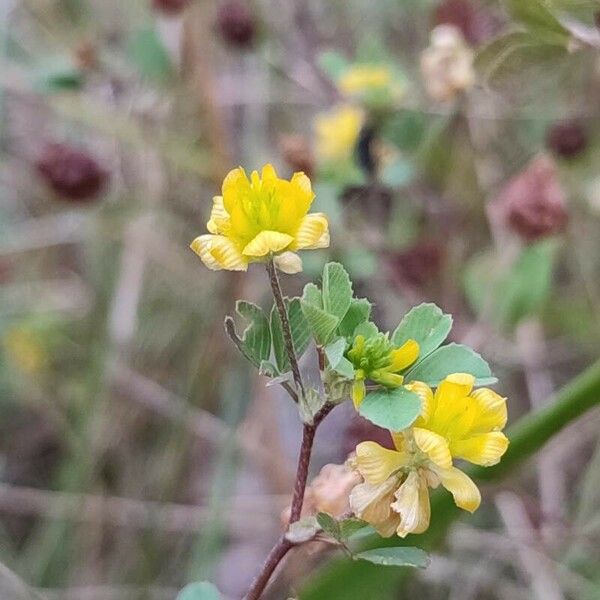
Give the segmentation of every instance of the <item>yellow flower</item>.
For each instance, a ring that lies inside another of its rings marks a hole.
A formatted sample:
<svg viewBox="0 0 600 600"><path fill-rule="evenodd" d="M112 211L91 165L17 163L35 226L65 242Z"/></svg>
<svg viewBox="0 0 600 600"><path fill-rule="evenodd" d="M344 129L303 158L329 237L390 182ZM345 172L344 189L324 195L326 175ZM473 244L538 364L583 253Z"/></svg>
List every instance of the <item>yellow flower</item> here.
<svg viewBox="0 0 600 600"><path fill-rule="evenodd" d="M314 197L309 179L303 172L294 173L290 181L280 179L272 165L267 164L260 175L254 170L249 179L241 166L229 172L222 185L222 196L214 197L210 219L207 224L208 234L199 236L190 245L209 269L246 271L250 262L263 262L274 256L278 269L294 274L302 269L302 264L295 252L304 249L324 248L329 245L328 220L323 213L308 213Z"/></svg>
<svg viewBox="0 0 600 600"><path fill-rule="evenodd" d="M328 112L317 115L314 122L314 127L316 135L316 149L319 159L323 161L344 161L351 158L357 143L359 135L364 119L363 112L358 108L348 105L342 105Z"/></svg>
<svg viewBox="0 0 600 600"><path fill-rule="evenodd" d="M364 442L358 445L352 463L365 481L353 489L350 496L350 505L355 514L371 524L384 536L389 536L396 532L401 538L410 533L420 533L428 529L430 517L429 488L436 488L440 483L453 495L456 506L473 513L480 505L480 493L474 482L464 473L453 465L453 458L460 458L478 465L489 466L498 463L508 446L508 439L501 431L507 422L506 400L490 389L483 388L473 391L474 378L471 374L451 374L440 384L435 393L424 383L414 382L406 386L421 397L423 407L421 415L412 427L400 433L392 433L395 450L386 449L374 442Z"/></svg>
<svg viewBox="0 0 600 600"><path fill-rule="evenodd" d="M339 89L344 93L352 96L359 95L373 91L383 90L391 86L393 79L392 71L388 65L364 64L357 64L346 69L339 79L338 84Z"/></svg>
<svg viewBox="0 0 600 600"><path fill-rule="evenodd" d="M14 365L18 369L25 374L32 375L38 373L46 367L48 362L48 356L37 334L26 327L14 327L5 333L3 343L9 359Z"/></svg>

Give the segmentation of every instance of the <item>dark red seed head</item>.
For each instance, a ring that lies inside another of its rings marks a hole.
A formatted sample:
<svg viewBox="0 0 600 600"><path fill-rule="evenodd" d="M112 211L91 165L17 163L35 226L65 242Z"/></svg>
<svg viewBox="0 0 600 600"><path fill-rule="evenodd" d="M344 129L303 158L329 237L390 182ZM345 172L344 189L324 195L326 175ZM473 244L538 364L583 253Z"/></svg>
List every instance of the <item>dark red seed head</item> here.
<svg viewBox="0 0 600 600"><path fill-rule="evenodd" d="M252 10L244 0L224 0L218 5L216 24L218 30L225 41L232 46L239 48L247 48L252 46L254 42L256 34L256 20Z"/></svg>
<svg viewBox="0 0 600 600"><path fill-rule="evenodd" d="M546 138L546 143L548 148L557 155L564 158L572 158L584 151L587 145L587 135L585 130L581 123L574 120L554 124L548 130Z"/></svg>

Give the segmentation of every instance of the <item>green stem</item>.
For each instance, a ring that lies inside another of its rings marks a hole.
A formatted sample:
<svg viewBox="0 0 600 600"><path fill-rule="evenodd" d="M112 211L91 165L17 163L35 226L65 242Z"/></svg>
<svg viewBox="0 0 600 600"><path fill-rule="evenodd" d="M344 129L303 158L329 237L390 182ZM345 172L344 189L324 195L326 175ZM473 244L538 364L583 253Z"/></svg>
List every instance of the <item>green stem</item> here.
<svg viewBox="0 0 600 600"><path fill-rule="evenodd" d="M477 481L494 481L511 472L536 452L557 433L592 408L600 404L600 361L598 361L566 385L557 395L553 403L522 418L507 433L511 444L500 464L489 468L473 467L465 471ZM397 590L402 581L410 575L411 571L377 566L364 562L341 560L330 565L310 581L301 595L302 600L357 600L369 597L376 590L378 600L398 599ZM433 494L431 504L432 519L430 527L424 534L409 537L405 540L396 537L385 539L378 538L371 547L416 545L425 549L435 548L444 538L452 523L465 513L456 507L448 493L441 491Z"/></svg>

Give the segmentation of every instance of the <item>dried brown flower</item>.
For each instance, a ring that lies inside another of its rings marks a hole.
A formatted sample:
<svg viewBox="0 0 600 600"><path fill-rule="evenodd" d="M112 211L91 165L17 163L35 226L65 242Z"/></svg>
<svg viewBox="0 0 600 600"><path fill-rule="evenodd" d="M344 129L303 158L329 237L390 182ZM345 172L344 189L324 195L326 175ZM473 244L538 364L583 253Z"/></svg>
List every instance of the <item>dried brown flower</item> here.
<svg viewBox="0 0 600 600"><path fill-rule="evenodd" d="M313 176L315 167L315 157L309 142L305 135L289 134L280 136L279 141L279 147L284 159L293 172L299 171L303 172L310 178Z"/></svg>
<svg viewBox="0 0 600 600"><path fill-rule="evenodd" d="M584 151L587 145L587 135L585 129L579 121L574 120L556 123L549 128L547 134L546 139L547 147L557 155L564 158L572 158Z"/></svg>
<svg viewBox="0 0 600 600"><path fill-rule="evenodd" d="M256 33L256 22L254 14L246 2L242 0L223 0L219 5L217 12L217 17L216 22L217 28L224 40L229 44L238 48L246 48L251 47L255 39Z"/></svg>
<svg viewBox="0 0 600 600"><path fill-rule="evenodd" d="M444 24L453 25L461 30L464 37L471 45L478 45L483 43L495 36L499 29L499 22L497 18L484 7L475 5L471 0L443 0L438 6L435 12L434 19L435 26Z"/></svg>

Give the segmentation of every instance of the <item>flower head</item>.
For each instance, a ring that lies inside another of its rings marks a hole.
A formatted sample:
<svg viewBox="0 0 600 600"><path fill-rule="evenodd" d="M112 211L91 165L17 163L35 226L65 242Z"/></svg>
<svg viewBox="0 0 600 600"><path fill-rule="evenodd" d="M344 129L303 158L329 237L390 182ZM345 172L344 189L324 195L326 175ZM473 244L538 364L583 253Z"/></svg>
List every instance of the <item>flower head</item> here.
<svg viewBox="0 0 600 600"><path fill-rule="evenodd" d="M391 69L388 65L368 64L356 64L346 69L342 74L338 81L338 87L344 93L350 96L355 96L374 91L384 90L390 87L393 81L393 74Z"/></svg>
<svg viewBox="0 0 600 600"><path fill-rule="evenodd" d="M403 384L404 379L400 372L406 369L415 362L419 354L419 344L414 340L408 340L401 346L397 348L390 342L388 334L379 332L368 337L361 334L356 335L351 348L347 352L347 357L354 367L355 373L352 396L355 407L358 408L364 399L366 391L365 380L369 380L391 388L398 387Z"/></svg>
<svg viewBox="0 0 600 600"><path fill-rule="evenodd" d="M422 398L422 413L412 427L400 433L392 434L395 450L387 449L374 442L364 442L358 445L352 463L365 481L351 491L350 505L357 516L372 524L382 535L389 536L396 532L401 538L410 533L420 533L428 529L430 517L429 488L436 488L440 483L453 495L456 506L473 513L480 505L480 493L474 482L452 463L454 458L459 458L481 466L490 466L498 463L508 446L508 440L502 432L507 418L505 399L489 389L483 388L473 391L474 378L471 374L451 374L440 384L435 393L424 383L414 382L406 386Z"/></svg>
<svg viewBox="0 0 600 600"><path fill-rule="evenodd" d="M351 105L342 105L326 113L319 114L315 119L314 125L316 136L316 149L319 159L325 161L345 161L351 158L355 149L364 119L363 111Z"/></svg>
<svg viewBox="0 0 600 600"><path fill-rule="evenodd" d="M292 273L300 271L302 267L300 258L295 254L296 250L323 248L329 245L328 219L321 213L308 213L314 197L308 177L302 172L295 173L289 181L279 178L272 165L267 164L260 175L254 170L249 178L241 167L230 171L223 182L222 195L214 198L210 219L207 224L208 234L199 236L190 245L208 268L245 271L251 262L262 262L274 255L277 266L285 272Z"/></svg>

